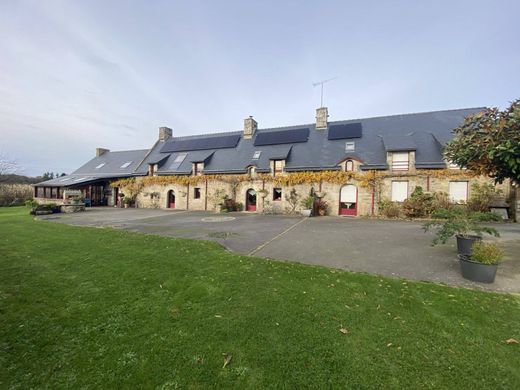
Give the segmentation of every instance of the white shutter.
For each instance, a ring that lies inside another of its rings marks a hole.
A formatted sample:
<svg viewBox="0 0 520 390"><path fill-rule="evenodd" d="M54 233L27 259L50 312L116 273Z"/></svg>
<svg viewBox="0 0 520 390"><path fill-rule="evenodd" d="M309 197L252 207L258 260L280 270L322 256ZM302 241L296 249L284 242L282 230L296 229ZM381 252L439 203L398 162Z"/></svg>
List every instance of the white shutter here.
<svg viewBox="0 0 520 390"><path fill-rule="evenodd" d="M391 201L396 202L401 202L407 199L408 195L408 182L406 181L392 181L391 194Z"/></svg>
<svg viewBox="0 0 520 390"><path fill-rule="evenodd" d="M466 202L467 200L468 181L453 181L449 183L449 194L451 201L456 202Z"/></svg>
<svg viewBox="0 0 520 390"><path fill-rule="evenodd" d="M347 203L356 203L357 201L357 188L353 185L346 185L341 188L340 197L340 202Z"/></svg>

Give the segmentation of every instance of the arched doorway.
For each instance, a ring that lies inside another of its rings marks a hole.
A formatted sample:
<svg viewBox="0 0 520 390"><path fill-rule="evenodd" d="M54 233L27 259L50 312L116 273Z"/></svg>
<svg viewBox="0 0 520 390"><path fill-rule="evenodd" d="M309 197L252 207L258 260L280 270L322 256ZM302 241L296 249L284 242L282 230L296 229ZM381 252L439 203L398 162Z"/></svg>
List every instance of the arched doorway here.
<svg viewBox="0 0 520 390"><path fill-rule="evenodd" d="M257 197L256 191L253 189L248 189L246 193L246 211L250 211L252 212L256 211Z"/></svg>
<svg viewBox="0 0 520 390"><path fill-rule="evenodd" d="M358 198L357 187L351 184L347 184L342 187L340 191L340 197L339 214L344 215L357 216L357 208Z"/></svg>
<svg viewBox="0 0 520 390"><path fill-rule="evenodd" d="M175 194L173 190L169 190L167 196L167 207L170 208L175 208Z"/></svg>

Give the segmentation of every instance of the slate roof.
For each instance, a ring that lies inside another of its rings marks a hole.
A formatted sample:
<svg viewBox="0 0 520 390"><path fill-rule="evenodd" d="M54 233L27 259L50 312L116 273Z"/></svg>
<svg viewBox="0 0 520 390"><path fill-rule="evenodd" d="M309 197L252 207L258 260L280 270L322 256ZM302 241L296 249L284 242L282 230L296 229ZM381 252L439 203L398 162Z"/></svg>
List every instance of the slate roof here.
<svg viewBox="0 0 520 390"><path fill-rule="evenodd" d="M388 169L386 158L386 151L415 150L416 156L416 168L444 168L445 164L442 157L442 146L452 138L452 130L461 124L466 116L476 113L484 109L484 107L397 115L329 122L329 128L345 128L356 129L356 138L329 140L328 129L316 129L315 124L310 124L268 129L258 129L252 139L243 139L242 131L171 138L165 141L158 141L148 150L109 152L90 161L71 175L86 174L98 177L105 174L120 177L127 175L147 175L149 164L158 164L157 174L161 175L176 174L190 174L193 162L205 162L204 173L246 173L249 166L256 166L258 172L269 172L271 159L286 159L285 171L316 170L330 170L339 169L338 163L344 160L347 156L354 157L362 162L361 169ZM287 137L280 133L295 134L300 133L309 128L307 142L287 143ZM283 144L255 146L257 136L272 139L283 139ZM204 150L190 150L167 152L175 149L175 145L204 145ZM229 139L240 135L235 147L207 149L214 145L229 145L224 138ZM179 163L175 163L176 156L186 153L186 157ZM124 169L120 168L124 161L134 161L129 167ZM346 150L346 142L354 142L354 150ZM256 151L261 151L259 159L252 159ZM102 162L107 164L101 168L95 169ZM361 129L361 137L359 137L359 125Z"/></svg>
<svg viewBox="0 0 520 390"><path fill-rule="evenodd" d="M148 151L149 150L136 150L122 151L106 152L99 157L95 157L73 172L69 175L35 184L35 186L46 186L59 187L79 185L102 179L119 178L134 176L139 175L136 171L140 163L145 157ZM125 163L130 163L127 167Z"/></svg>

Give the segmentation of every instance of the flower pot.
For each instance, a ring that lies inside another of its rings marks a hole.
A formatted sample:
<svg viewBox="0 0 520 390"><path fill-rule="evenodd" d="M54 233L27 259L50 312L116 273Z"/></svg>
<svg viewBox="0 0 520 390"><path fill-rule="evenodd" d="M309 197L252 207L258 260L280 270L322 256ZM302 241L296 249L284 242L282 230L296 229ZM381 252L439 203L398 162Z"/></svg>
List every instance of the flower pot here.
<svg viewBox="0 0 520 390"><path fill-rule="evenodd" d="M457 245L458 254L464 255L468 256L472 254L472 247L475 242L481 240L482 238L483 237L472 235L464 236L460 235L456 235Z"/></svg>
<svg viewBox="0 0 520 390"><path fill-rule="evenodd" d="M129 204L124 204L124 208L129 208Z"/></svg>
<svg viewBox="0 0 520 390"><path fill-rule="evenodd" d="M458 255L460 263L462 276L467 279L478 282L487 283L493 283L494 281L498 266L497 264L484 264L476 262L471 260L470 256L462 255Z"/></svg>
<svg viewBox="0 0 520 390"><path fill-rule="evenodd" d="M301 211L301 214L305 217L310 217L311 215L312 210L310 209L305 209Z"/></svg>

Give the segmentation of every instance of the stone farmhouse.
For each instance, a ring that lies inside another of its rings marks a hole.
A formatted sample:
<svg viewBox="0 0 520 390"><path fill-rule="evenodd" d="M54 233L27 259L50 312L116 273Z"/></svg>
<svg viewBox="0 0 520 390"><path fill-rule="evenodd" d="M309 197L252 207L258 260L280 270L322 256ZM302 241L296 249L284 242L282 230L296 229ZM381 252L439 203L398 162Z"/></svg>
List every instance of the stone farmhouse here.
<svg viewBox="0 0 520 390"><path fill-rule="evenodd" d="M451 131L462 123L465 117L484 108L475 108L408 114L328 122L328 108L322 107L316 110L315 123L276 128L261 129L253 117L245 118L243 130L224 133L176 137L170 128L160 127L157 142L149 149L112 152L98 147L94 158L69 175L36 184L34 188L34 197L40 202L61 202L66 190L78 190L93 205L122 206L123 197L131 197L136 207L153 208L171 208L187 210L218 210L225 197L243 205L244 212L297 212L302 208L300 200L310 195L326 201L330 215L363 216L378 215L378 202L384 199L402 203L418 185L425 191L441 191L447 193L453 202L465 202L470 194L472 181L490 181L458 168L443 159L443 147L452 137ZM512 193L509 183L501 185L505 202Z"/></svg>

